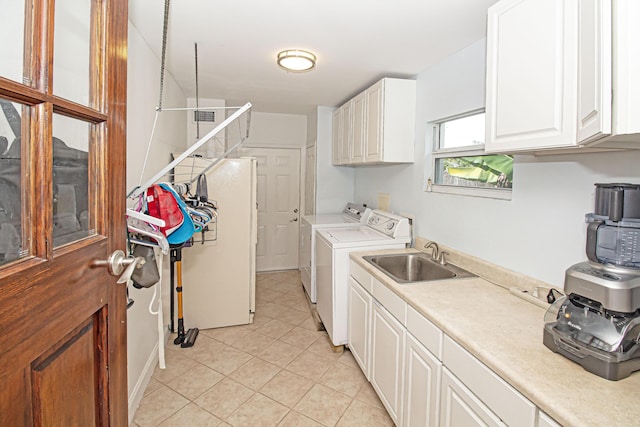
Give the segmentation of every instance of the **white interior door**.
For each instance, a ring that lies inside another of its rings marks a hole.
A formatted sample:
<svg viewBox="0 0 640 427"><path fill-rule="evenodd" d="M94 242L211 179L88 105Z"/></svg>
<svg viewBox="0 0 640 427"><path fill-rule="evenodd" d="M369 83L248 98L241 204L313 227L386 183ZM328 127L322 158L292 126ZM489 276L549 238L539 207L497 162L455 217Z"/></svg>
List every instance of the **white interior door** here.
<svg viewBox="0 0 640 427"><path fill-rule="evenodd" d="M298 269L298 249L300 194L300 150L296 149L270 148L242 148L242 156L249 156L257 158L257 176L258 224L256 259L256 271Z"/></svg>
<svg viewBox="0 0 640 427"><path fill-rule="evenodd" d="M315 141L314 141L313 145L307 147L305 151L306 152L305 173L305 206L304 204L305 215L311 215L315 214L316 208L316 167L316 156L317 149Z"/></svg>

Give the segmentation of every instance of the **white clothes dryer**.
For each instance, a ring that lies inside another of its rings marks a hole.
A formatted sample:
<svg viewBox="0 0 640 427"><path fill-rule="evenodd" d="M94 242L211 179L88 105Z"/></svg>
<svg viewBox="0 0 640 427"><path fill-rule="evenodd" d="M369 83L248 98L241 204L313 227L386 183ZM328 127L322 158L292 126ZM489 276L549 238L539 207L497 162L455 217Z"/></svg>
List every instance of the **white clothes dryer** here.
<svg viewBox="0 0 640 427"><path fill-rule="evenodd" d="M347 344L348 338L348 300L349 278L349 254L353 251L361 251L405 248L411 241L411 228L408 219L388 212L374 210L369 217L366 224L358 227L346 228L326 228L317 230L316 251L316 257L317 311L333 344L337 346Z"/></svg>
<svg viewBox="0 0 640 427"><path fill-rule="evenodd" d="M331 214L311 215L303 216L300 227L299 268L303 285L310 301L315 304L317 300L315 269L315 252L316 230L324 228L346 228L357 227L365 224L372 210L364 205L359 205L355 203L347 203L342 213Z"/></svg>

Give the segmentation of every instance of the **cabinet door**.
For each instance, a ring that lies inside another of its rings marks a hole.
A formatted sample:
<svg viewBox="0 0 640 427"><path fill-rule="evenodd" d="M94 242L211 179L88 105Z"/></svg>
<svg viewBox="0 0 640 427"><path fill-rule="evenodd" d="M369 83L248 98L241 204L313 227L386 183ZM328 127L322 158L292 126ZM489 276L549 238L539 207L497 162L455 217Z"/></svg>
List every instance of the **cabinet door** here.
<svg viewBox="0 0 640 427"><path fill-rule="evenodd" d="M440 384L441 380L442 363L408 332L406 346L404 409L404 425L411 427L434 427L438 425Z"/></svg>
<svg viewBox="0 0 640 427"><path fill-rule="evenodd" d="M594 141L610 134L612 122L612 29L611 0L580 0L579 5L579 30L578 37L579 49L578 78L577 132L578 143Z"/></svg>
<svg viewBox="0 0 640 427"><path fill-rule="evenodd" d="M537 425L537 427L560 427L560 424L558 423L542 411L539 411L539 417Z"/></svg>
<svg viewBox="0 0 640 427"><path fill-rule="evenodd" d="M317 148L314 140L314 145L306 147L305 177L305 215L314 215L316 210L316 157Z"/></svg>
<svg viewBox="0 0 640 427"><path fill-rule="evenodd" d="M351 158L351 148L353 144L353 99L341 107L342 123L341 152L340 156L341 158L341 164L348 164L352 163Z"/></svg>
<svg viewBox="0 0 640 427"><path fill-rule="evenodd" d="M315 264L316 292L317 301L316 306L317 312L325 327L328 334L332 337L334 324L334 272L333 251L328 242L319 236L318 230L311 231L315 233L315 261L311 262Z"/></svg>
<svg viewBox="0 0 640 427"><path fill-rule="evenodd" d="M365 96L367 108L366 123L366 131L365 158L365 162L377 162L382 161L383 156L382 149L383 139L382 141L383 132L382 134L384 91L384 79L377 83L365 91Z"/></svg>
<svg viewBox="0 0 640 427"><path fill-rule="evenodd" d="M348 342L350 351L361 368L368 381L370 378L369 366L370 342L370 332L372 296L356 282L357 281L350 277Z"/></svg>
<svg viewBox="0 0 640 427"><path fill-rule="evenodd" d="M406 332L402 324L391 315L387 310L374 300L373 302L371 356L371 383L395 424L401 425L404 370L404 349Z"/></svg>
<svg viewBox="0 0 640 427"><path fill-rule="evenodd" d="M364 160L364 147L366 136L366 122L365 118L366 110L366 102L365 92L362 92L353 99L353 129L352 133L353 137L352 145L351 160L352 163L362 163Z"/></svg>
<svg viewBox="0 0 640 427"><path fill-rule="evenodd" d="M310 294L311 288L311 232L312 230L310 224L304 218L300 223L300 229L299 238L300 242L299 247L299 268L301 276L301 280L308 294Z"/></svg>
<svg viewBox="0 0 640 427"><path fill-rule="evenodd" d="M537 0L502 0L488 9L486 109L486 132L485 151L490 152L508 152L574 145L576 140L577 42L577 1Z"/></svg>
<svg viewBox="0 0 640 427"><path fill-rule="evenodd" d="M458 343L446 335L443 342L443 363L465 386L469 390L487 407L502 420L507 424L514 427L534 427L537 414L537 409L535 405L494 372L481 362Z"/></svg>
<svg viewBox="0 0 640 427"><path fill-rule="evenodd" d="M332 165L341 165L342 141L342 113L341 109L338 109L333 112L332 117Z"/></svg>
<svg viewBox="0 0 640 427"><path fill-rule="evenodd" d="M482 426L491 426L500 427L505 426L496 415L491 412L485 405L448 370L444 367L442 377L440 416L440 425L443 427L454 427L463 426L467 427Z"/></svg>
<svg viewBox="0 0 640 427"><path fill-rule="evenodd" d="M612 11L613 17L613 27L615 32L613 38L613 61L615 65L613 71L613 91L615 95L613 99L613 133L621 135L626 134L640 134L640 80L638 76L640 72L640 27L640 3L636 0L619 0L614 3L615 6ZM638 136L629 137L628 141L638 141Z"/></svg>

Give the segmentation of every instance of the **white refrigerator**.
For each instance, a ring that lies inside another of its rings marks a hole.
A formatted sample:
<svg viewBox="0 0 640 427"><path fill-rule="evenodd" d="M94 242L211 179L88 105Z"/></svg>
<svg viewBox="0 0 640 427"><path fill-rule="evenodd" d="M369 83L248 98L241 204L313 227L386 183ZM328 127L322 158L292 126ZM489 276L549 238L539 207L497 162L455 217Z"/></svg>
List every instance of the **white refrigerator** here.
<svg viewBox="0 0 640 427"><path fill-rule="evenodd" d="M256 158L240 158L238 159L225 159L206 173L209 199L218 206L216 224L208 224L211 231L204 234L205 242L201 242L201 233L195 233L193 246L182 250L183 302L185 329L194 327L205 329L252 323L255 310L255 289L256 273L255 269L257 233L256 172ZM205 165L211 160L195 159Z"/></svg>

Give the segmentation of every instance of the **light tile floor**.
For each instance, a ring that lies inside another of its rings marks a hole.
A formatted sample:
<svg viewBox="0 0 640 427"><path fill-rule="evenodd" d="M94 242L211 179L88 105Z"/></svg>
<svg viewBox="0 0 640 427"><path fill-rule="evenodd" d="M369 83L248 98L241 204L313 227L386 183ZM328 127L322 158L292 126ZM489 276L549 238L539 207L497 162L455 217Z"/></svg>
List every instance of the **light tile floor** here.
<svg viewBox="0 0 640 427"><path fill-rule="evenodd" d="M357 365L350 352L333 353L326 331L318 331L311 316L298 271L257 274L256 289L256 313L253 324L215 329L201 330L194 347L183 349L167 343L166 370L156 369L135 416L132 427L158 426L351 426L389 426L393 424L379 399Z"/></svg>

